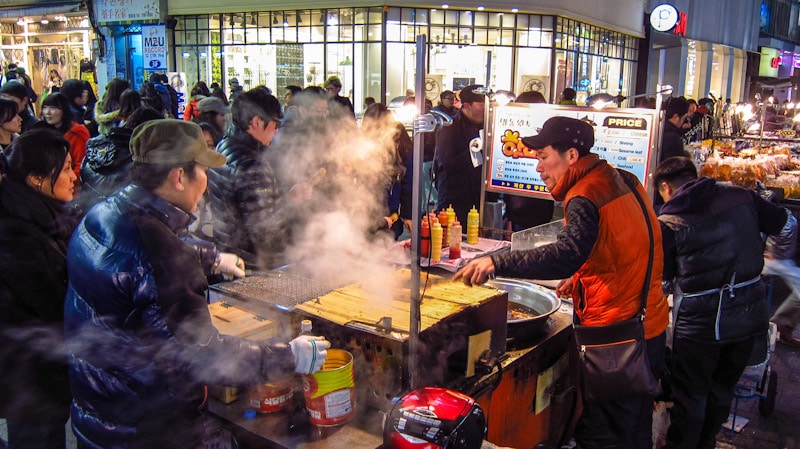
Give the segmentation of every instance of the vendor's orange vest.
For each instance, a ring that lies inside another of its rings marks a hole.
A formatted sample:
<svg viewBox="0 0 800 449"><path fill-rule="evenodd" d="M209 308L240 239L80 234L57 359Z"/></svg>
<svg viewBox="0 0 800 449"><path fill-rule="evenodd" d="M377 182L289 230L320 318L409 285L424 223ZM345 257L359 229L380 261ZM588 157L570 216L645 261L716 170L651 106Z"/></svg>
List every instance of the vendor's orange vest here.
<svg viewBox="0 0 800 449"><path fill-rule="evenodd" d="M565 208L571 199L579 196L588 199L598 208L600 218L598 238L587 260L574 275L573 299L581 324L591 326L607 325L632 317L640 307L649 253L650 236L642 221L643 212L639 203L616 170L603 161L588 170L568 191L565 200ZM666 329L668 322L668 305L662 289L663 256L660 225L652 209L647 209L652 226L655 243L654 258L644 326L646 339L658 336ZM637 183L637 192L645 202L647 195L641 184Z"/></svg>

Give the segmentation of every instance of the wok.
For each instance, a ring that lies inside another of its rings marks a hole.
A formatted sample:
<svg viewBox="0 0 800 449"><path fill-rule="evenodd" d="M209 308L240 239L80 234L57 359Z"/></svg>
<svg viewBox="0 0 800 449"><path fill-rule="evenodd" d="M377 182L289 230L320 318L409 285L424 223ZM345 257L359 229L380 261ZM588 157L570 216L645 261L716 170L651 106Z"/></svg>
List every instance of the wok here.
<svg viewBox="0 0 800 449"><path fill-rule="evenodd" d="M486 285L508 292L508 304L509 314L528 316L524 318L509 318L507 325L507 338L511 341L521 341L545 330L549 316L560 308L561 302L553 290L522 280L506 278L497 278L487 281Z"/></svg>

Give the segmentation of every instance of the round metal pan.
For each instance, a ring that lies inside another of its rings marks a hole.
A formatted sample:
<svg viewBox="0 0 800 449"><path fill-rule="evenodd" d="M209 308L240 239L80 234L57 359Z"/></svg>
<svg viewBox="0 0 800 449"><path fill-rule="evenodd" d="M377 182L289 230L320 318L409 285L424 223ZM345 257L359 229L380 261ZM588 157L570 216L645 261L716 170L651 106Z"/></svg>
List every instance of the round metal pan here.
<svg viewBox="0 0 800 449"><path fill-rule="evenodd" d="M487 281L486 285L508 292L508 306L509 312L514 311L530 316L530 318L514 319L509 319L507 326L507 338L514 341L526 339L531 336L544 330L549 316L560 308L561 302L553 290L522 280L506 278L497 278Z"/></svg>

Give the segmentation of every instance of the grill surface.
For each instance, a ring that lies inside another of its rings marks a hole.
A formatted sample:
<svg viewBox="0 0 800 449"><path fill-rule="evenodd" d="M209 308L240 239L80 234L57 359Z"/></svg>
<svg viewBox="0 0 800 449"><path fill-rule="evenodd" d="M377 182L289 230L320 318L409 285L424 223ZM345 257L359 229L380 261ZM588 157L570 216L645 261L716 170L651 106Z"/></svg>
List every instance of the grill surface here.
<svg viewBox="0 0 800 449"><path fill-rule="evenodd" d="M245 278L212 286L217 291L239 297L244 299L258 301L272 305L282 310L291 311L299 304L326 294L340 286L322 283L297 274L286 271L273 271L252 275Z"/></svg>

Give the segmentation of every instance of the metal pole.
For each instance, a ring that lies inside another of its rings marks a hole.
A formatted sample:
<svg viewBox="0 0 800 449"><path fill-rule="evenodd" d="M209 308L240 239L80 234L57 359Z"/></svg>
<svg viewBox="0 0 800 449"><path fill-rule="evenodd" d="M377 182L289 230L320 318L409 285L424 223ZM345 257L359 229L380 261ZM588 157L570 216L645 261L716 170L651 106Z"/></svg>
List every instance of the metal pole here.
<svg viewBox="0 0 800 449"><path fill-rule="evenodd" d="M485 211L485 191L487 177L486 172L488 153L487 144L490 140L487 134L490 108L492 92L490 88L492 52L487 50L486 75L486 82L484 86L485 92L485 110L484 115L482 149L483 153L483 157L481 185L479 204L479 216L480 218L479 229L483 229L486 218Z"/></svg>
<svg viewBox="0 0 800 449"><path fill-rule="evenodd" d="M420 363L419 356L419 337L421 324L420 269L420 256L419 252L422 197L422 183L424 135L422 132L414 132L413 167L412 223L411 256L411 281L410 306L409 361L410 387L413 389L418 387L418 368ZM424 113L425 108L426 35L418 35L416 43L416 54L415 101L418 115Z"/></svg>

